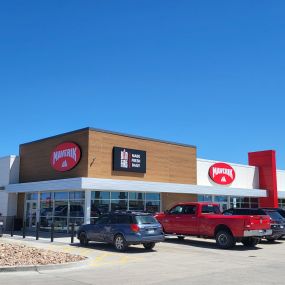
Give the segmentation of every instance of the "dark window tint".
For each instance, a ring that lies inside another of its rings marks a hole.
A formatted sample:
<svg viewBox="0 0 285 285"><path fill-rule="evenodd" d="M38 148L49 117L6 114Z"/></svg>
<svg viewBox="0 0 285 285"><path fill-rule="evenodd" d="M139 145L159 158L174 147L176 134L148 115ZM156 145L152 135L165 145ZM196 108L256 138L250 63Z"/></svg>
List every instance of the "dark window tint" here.
<svg viewBox="0 0 285 285"><path fill-rule="evenodd" d="M116 223L119 224L130 224L132 221L131 216L127 215L120 215L116 216Z"/></svg>
<svg viewBox="0 0 285 285"><path fill-rule="evenodd" d="M144 215L146 216L135 216L135 220L137 224L150 224L157 223L156 219L152 216L148 215L150 216Z"/></svg>
<svg viewBox="0 0 285 285"><path fill-rule="evenodd" d="M183 213L186 214L195 214L196 210L196 206L194 205L187 205L183 207Z"/></svg>
<svg viewBox="0 0 285 285"><path fill-rule="evenodd" d="M270 216L272 220L281 220L284 218L276 211L266 211L266 213Z"/></svg>
<svg viewBox="0 0 285 285"><path fill-rule="evenodd" d="M103 216L97 220L96 224L109 224L110 218L109 216Z"/></svg>
<svg viewBox="0 0 285 285"><path fill-rule="evenodd" d="M219 206L209 205L203 205L202 208L202 213L207 214L209 213L214 214L220 214L220 211Z"/></svg>
<svg viewBox="0 0 285 285"><path fill-rule="evenodd" d="M235 215L266 215L266 214L263 210L259 209L244 208L241 208L237 209L231 209L227 210L222 214L228 215L226 214L230 215L228 214Z"/></svg>
<svg viewBox="0 0 285 285"><path fill-rule="evenodd" d="M233 210L227 210L222 213L225 215L233 215Z"/></svg>

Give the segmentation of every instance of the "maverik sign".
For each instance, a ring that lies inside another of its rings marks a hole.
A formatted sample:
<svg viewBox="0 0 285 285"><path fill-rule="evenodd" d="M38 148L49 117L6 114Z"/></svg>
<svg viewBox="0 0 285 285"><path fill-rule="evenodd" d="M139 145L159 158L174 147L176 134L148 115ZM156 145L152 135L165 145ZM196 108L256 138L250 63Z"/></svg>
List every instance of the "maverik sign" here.
<svg viewBox="0 0 285 285"><path fill-rule="evenodd" d="M227 185L232 183L234 181L235 177L235 172L233 168L229 165L225 163L216 163L210 167L209 170L209 175L210 177L215 183L223 185Z"/></svg>
<svg viewBox="0 0 285 285"><path fill-rule="evenodd" d="M146 152L141 150L137 150L118 147L114 147L113 150L113 170L116 171L126 171L131 172L146 173Z"/></svg>
<svg viewBox="0 0 285 285"><path fill-rule="evenodd" d="M81 156L81 151L78 145L72 142L64 142L66 143L59 144L52 152L50 158L50 163L53 169L58 170L56 171L64 172L69 170L73 168L79 163Z"/></svg>

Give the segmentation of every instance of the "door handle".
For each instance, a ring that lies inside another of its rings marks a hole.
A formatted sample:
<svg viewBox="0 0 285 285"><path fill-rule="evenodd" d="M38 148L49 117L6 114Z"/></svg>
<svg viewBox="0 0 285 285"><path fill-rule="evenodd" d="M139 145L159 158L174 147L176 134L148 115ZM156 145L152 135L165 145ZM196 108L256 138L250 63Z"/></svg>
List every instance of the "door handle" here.
<svg viewBox="0 0 285 285"><path fill-rule="evenodd" d="M196 217L192 217L192 219L196 219Z"/></svg>

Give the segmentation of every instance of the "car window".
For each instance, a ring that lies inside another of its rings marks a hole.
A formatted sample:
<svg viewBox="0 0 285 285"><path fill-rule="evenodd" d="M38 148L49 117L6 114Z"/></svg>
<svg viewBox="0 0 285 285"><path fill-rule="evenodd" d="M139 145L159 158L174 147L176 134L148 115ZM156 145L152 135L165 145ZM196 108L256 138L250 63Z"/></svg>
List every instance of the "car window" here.
<svg viewBox="0 0 285 285"><path fill-rule="evenodd" d="M225 215L233 215L233 210L227 210L222 213Z"/></svg>
<svg viewBox="0 0 285 285"><path fill-rule="evenodd" d="M202 208L202 213L205 214L219 214L221 213L220 210L219 206L215 205L203 205Z"/></svg>
<svg viewBox="0 0 285 285"><path fill-rule="evenodd" d="M109 224L110 222L110 217L108 216L103 216L101 217L97 220L96 225L101 224Z"/></svg>
<svg viewBox="0 0 285 285"><path fill-rule="evenodd" d="M135 216L135 220L137 224L150 224L157 223L156 219L152 216L148 215L143 215L141 216Z"/></svg>
<svg viewBox="0 0 285 285"><path fill-rule="evenodd" d="M195 214L196 212L196 208L198 208L194 205L185 205L183 208L183 213L186 214Z"/></svg>
<svg viewBox="0 0 285 285"><path fill-rule="evenodd" d="M177 205L179 206L177 206L173 208L168 212L171 214L181 214L183 211L183 206Z"/></svg>
<svg viewBox="0 0 285 285"><path fill-rule="evenodd" d="M117 216L116 217L116 224L128 224L132 223L132 220L130 215L119 215Z"/></svg>

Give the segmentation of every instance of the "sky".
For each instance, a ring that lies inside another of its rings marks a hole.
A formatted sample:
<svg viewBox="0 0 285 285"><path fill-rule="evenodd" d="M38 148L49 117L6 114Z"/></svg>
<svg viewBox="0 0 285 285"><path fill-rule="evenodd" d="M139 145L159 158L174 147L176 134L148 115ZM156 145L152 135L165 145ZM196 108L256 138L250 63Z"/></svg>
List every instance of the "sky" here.
<svg viewBox="0 0 285 285"><path fill-rule="evenodd" d="M0 157L11 154L18 154L19 144L86 127L91 127L195 145L200 158L247 164L247 152L272 149L277 151L277 167L285 170L285 1L243 0L195 0L147 0L31 1L11 1L0 1L0 131Z"/></svg>

